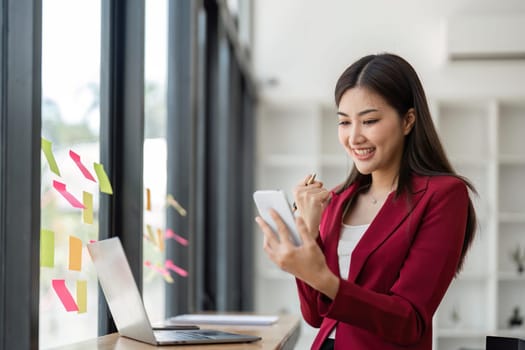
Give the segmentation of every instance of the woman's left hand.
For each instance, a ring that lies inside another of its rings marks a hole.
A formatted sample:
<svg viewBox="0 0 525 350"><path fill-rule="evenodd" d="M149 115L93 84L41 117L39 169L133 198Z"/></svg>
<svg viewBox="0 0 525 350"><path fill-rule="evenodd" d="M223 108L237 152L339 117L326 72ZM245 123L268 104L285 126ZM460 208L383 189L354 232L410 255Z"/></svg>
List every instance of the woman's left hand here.
<svg viewBox="0 0 525 350"><path fill-rule="evenodd" d="M297 228L302 240L302 245L296 247L290 239L290 233L283 221L276 211L271 210L272 219L276 222L278 230L277 237L268 224L260 217L256 217L256 221L260 227L264 234L264 250L272 261L281 269L293 275L329 297L333 299L337 292L339 285L339 279L328 267L325 257L316 241L312 237L316 236L309 232L304 220L300 216L296 217L296 222Z"/></svg>

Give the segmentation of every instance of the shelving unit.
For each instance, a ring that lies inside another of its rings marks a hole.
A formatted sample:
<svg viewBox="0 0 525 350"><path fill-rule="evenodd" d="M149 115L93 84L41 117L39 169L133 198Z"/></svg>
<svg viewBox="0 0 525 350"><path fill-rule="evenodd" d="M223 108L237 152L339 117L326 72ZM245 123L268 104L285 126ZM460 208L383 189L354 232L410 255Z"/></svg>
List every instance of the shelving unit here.
<svg viewBox="0 0 525 350"><path fill-rule="evenodd" d="M521 315L525 317L525 272L520 274L509 255L518 244L525 255L525 136L525 100L475 99L443 99L431 100L433 117L448 156L457 172L472 181L479 195L472 196L478 217L478 231L461 273L452 283L434 318L434 349L451 350L463 348L483 349L486 335L525 337L525 325L517 329L507 327L514 307L519 307ZM327 187L332 188L345 179L352 164L337 140L337 119L334 108L325 108L313 103L288 102L276 105L261 104L258 112L258 151L257 188L282 188L291 198L293 186L314 170ZM257 312L286 312L300 314L294 281L270 263L262 249L262 236L255 225L254 230L259 237L257 244L257 290L262 292L256 298ZM312 338L317 333L306 326L303 337Z"/></svg>
<svg viewBox="0 0 525 350"><path fill-rule="evenodd" d="M525 178L525 100L449 100L433 100L434 115L442 141L456 171L470 179L476 187L479 194L474 200L479 223L476 239L468 256L464 270L452 284L439 308L435 318L435 348L445 350L465 348L483 348L486 335L525 337L525 324L517 328L509 328L509 320L515 307L519 307L521 316L525 316L525 272L520 274L510 256L519 244L525 256L525 188L522 184ZM459 317L453 319L454 309Z"/></svg>

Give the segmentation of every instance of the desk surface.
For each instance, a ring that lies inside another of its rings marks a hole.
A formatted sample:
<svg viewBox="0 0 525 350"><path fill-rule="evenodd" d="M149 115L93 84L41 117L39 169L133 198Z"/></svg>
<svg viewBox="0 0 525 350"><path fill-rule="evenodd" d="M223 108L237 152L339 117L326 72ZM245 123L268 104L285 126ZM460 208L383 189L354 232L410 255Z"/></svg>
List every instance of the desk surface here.
<svg viewBox="0 0 525 350"><path fill-rule="evenodd" d="M165 346L157 347L120 336L116 333L111 334L94 339L58 348L56 350L136 350L160 348L164 350L172 349L175 350L218 350L222 349L245 350L271 350L282 349L284 350L293 349L300 333L300 321L297 316L287 315L282 315L275 324L267 326L252 326L200 325L204 330L206 328L259 336L263 339L252 343L228 344L204 345L172 346Z"/></svg>

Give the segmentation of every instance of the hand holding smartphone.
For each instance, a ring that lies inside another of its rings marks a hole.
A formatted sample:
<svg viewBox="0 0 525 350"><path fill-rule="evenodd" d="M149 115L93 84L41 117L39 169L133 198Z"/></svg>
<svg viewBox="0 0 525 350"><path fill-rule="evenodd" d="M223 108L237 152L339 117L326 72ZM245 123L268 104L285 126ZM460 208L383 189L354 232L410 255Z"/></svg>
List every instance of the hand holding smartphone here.
<svg viewBox="0 0 525 350"><path fill-rule="evenodd" d="M277 226L270 214L269 209L272 208L279 214L290 232L290 237L294 245L299 246L303 244L295 224L295 219L284 192L280 190L259 190L253 193L254 200L260 215L272 229L277 236Z"/></svg>

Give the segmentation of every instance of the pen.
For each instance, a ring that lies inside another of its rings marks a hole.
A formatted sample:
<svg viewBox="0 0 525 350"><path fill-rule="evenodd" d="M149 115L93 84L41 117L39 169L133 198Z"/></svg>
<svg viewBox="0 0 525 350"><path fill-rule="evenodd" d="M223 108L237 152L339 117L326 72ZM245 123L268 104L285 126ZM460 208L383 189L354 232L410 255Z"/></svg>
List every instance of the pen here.
<svg viewBox="0 0 525 350"><path fill-rule="evenodd" d="M316 175L316 173L312 173L309 177L305 183L305 186L307 186L311 184L315 181ZM295 202L292 205L292 212L295 212L297 210L297 206Z"/></svg>

